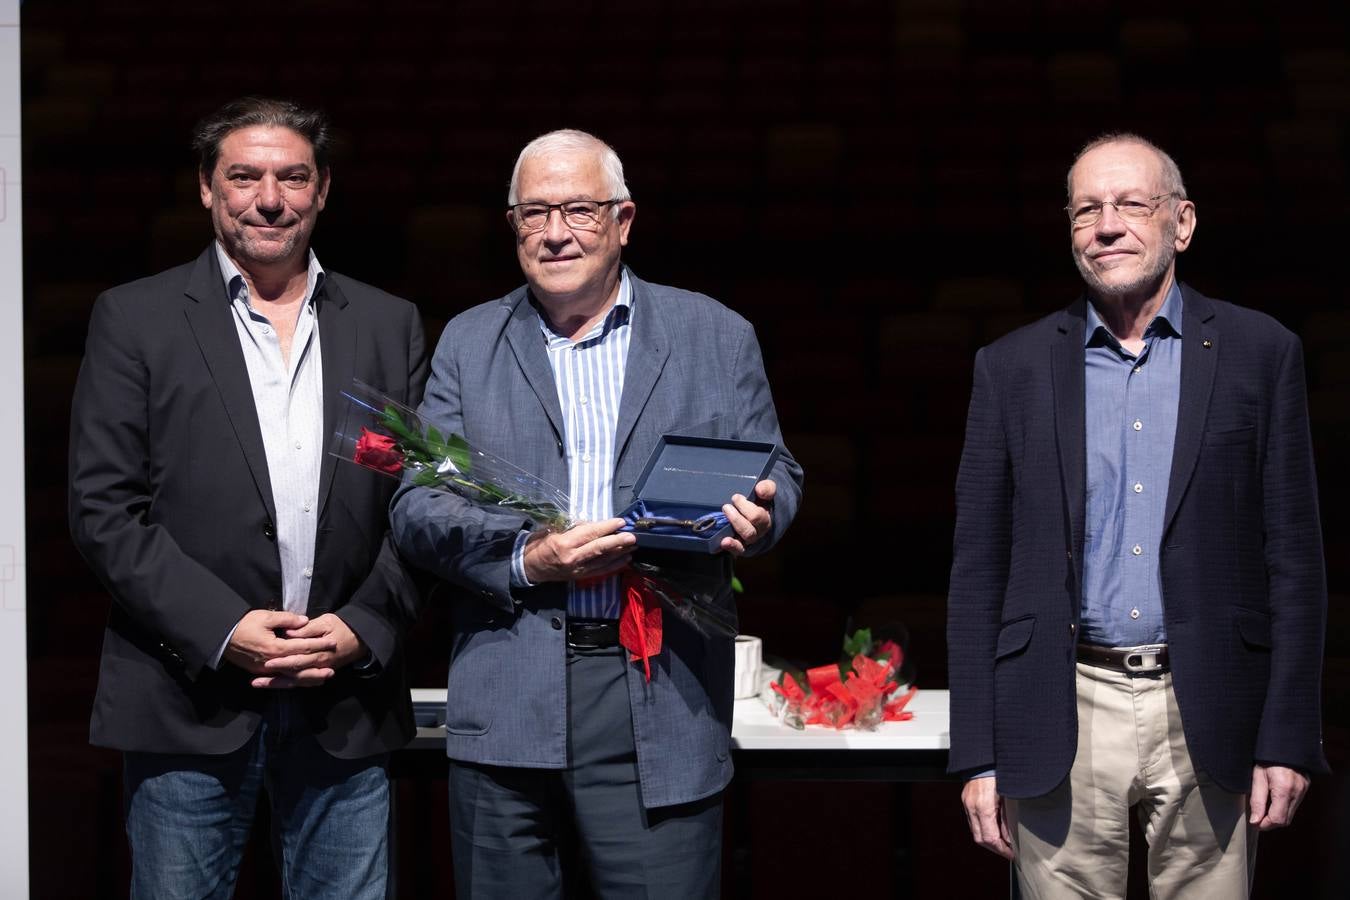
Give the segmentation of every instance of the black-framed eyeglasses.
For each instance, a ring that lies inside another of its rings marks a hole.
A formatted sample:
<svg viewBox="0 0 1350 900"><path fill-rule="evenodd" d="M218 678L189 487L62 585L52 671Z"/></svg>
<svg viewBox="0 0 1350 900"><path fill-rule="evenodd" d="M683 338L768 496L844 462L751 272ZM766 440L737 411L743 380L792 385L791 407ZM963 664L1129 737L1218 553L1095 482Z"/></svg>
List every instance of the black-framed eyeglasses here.
<svg viewBox="0 0 1350 900"><path fill-rule="evenodd" d="M1144 200L1136 199L1122 199L1114 201L1102 201L1093 203L1071 204L1064 208L1074 228L1094 225L1101 219L1105 205L1114 207L1118 216L1130 221L1142 221L1151 217L1159 206L1166 200L1178 196L1178 192L1166 192Z"/></svg>
<svg viewBox="0 0 1350 900"><path fill-rule="evenodd" d="M521 234L528 234L544 229L553 210L557 209L568 227L585 230L597 230L601 224L601 214L605 207L623 201L618 198L603 201L585 200L575 200L552 204L538 203L520 203L508 207L516 227Z"/></svg>

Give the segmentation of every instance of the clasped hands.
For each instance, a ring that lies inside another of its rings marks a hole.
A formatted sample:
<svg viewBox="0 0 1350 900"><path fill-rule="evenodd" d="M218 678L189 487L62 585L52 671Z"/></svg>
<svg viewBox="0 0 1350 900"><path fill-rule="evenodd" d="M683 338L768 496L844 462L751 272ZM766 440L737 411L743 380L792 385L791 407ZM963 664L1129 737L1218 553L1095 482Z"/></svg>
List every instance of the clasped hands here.
<svg viewBox="0 0 1350 900"><path fill-rule="evenodd" d="M367 652L365 645L341 618L330 612L312 619L296 613L257 609L246 613L238 623L225 650L224 659L255 676L250 683L255 688L281 689L319 686L332 678L341 667L361 659Z"/></svg>
<svg viewBox="0 0 1350 900"><path fill-rule="evenodd" d="M618 530L626 524L621 517L606 520L582 523L564 532L538 532L525 543L523 559L526 578L532 583L593 580L614 574L626 568L636 547L636 535ZM776 493L776 484L767 478L755 484L753 500L737 493L721 508L734 532L723 538L719 549L739 556L769 531L773 520L769 507Z"/></svg>

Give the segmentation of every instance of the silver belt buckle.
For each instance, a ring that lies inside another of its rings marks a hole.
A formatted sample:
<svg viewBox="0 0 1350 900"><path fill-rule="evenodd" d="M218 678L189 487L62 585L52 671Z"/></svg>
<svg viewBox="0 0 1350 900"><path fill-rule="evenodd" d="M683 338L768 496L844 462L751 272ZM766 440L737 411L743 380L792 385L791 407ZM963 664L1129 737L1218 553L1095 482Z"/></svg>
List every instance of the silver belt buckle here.
<svg viewBox="0 0 1350 900"><path fill-rule="evenodd" d="M1121 662L1127 674L1141 674L1160 671L1163 667L1158 658L1165 645L1149 645L1129 649Z"/></svg>

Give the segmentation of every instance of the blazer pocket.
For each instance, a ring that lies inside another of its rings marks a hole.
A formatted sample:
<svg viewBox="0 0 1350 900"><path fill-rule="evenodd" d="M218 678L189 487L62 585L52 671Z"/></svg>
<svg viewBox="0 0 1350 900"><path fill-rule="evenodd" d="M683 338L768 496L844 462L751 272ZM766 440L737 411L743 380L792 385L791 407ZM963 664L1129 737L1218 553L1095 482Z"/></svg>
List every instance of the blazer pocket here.
<svg viewBox="0 0 1350 900"><path fill-rule="evenodd" d="M1247 646L1269 650L1272 646L1270 614L1239 607L1234 610L1234 617L1239 634L1242 640Z"/></svg>
<svg viewBox="0 0 1350 900"><path fill-rule="evenodd" d="M1255 432L1254 426L1247 425L1236 429L1208 432L1204 434L1203 442L1207 445L1226 445L1248 443L1253 440Z"/></svg>
<svg viewBox="0 0 1350 900"><path fill-rule="evenodd" d="M1001 627L996 646L995 661L1000 660L1022 651L1028 646L1034 630L1035 622L1035 615L1030 615L1004 623Z"/></svg>

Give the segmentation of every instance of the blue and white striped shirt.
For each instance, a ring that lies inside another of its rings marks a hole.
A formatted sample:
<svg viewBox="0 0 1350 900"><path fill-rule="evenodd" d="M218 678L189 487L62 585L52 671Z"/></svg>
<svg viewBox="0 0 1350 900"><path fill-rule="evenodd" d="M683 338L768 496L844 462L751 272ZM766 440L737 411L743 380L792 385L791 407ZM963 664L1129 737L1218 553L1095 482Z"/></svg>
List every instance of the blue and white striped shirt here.
<svg viewBox="0 0 1350 900"><path fill-rule="evenodd" d="M564 451L569 473L570 518L574 521L596 521L613 517L613 477L616 461L615 437L631 336L632 290L627 269L623 269L616 303L603 320L576 342L553 331L542 314L538 317L559 400L564 426ZM568 613L571 617L617 619L620 612L620 577L614 576L584 587L574 582L568 584ZM517 542L513 563L515 580L526 585L523 568L523 538Z"/></svg>

